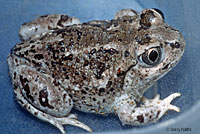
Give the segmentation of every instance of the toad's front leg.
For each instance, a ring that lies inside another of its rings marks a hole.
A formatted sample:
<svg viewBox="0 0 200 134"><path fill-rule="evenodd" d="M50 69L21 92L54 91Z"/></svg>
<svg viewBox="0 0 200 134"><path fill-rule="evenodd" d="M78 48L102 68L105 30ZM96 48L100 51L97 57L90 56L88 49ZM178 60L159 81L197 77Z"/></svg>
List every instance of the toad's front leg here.
<svg viewBox="0 0 200 134"><path fill-rule="evenodd" d="M179 108L175 106L170 104L172 100L181 95L180 93L174 93L172 94L163 100L160 100L160 96L158 94L154 99L150 100L145 98L142 99L143 103L143 104L138 107L137 106L134 100L130 100L129 98L124 98L122 97L121 101L118 102L115 108L117 115L118 113L119 118L123 124L136 125L143 125L155 122L159 120L166 112L170 110L178 112L180 112L180 110Z"/></svg>

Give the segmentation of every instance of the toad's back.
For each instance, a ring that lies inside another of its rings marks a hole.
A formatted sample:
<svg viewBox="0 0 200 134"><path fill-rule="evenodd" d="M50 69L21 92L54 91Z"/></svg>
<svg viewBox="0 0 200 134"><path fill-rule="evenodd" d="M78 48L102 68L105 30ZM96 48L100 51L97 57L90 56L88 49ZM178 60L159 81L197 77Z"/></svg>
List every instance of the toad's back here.
<svg viewBox="0 0 200 134"><path fill-rule="evenodd" d="M134 65L134 53L130 51L130 43L134 35L134 31L127 30L126 26L122 25L121 20L115 20L111 21L102 21L96 22L96 21L85 24L69 26L61 30L55 30L54 32L46 34L42 37L36 40L35 39L29 40L15 46L13 53L14 53L20 57L26 59L26 63L43 73L48 74L54 78L53 86L60 86L66 90L73 99L74 105L77 109L84 111L105 113L109 111L110 106L114 100L114 96L119 95L122 90L125 75L128 70L127 69ZM124 19L128 23L132 22L134 18L132 17ZM108 27L116 27L114 30ZM133 46L131 46L134 50Z"/></svg>

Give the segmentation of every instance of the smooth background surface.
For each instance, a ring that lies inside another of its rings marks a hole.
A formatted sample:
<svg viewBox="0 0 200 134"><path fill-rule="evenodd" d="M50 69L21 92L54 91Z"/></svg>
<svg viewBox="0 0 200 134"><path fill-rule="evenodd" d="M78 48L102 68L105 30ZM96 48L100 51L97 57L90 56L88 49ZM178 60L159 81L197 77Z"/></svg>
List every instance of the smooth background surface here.
<svg viewBox="0 0 200 134"><path fill-rule="evenodd" d="M14 97L10 79L8 75L8 67L6 62L6 58L10 50L16 43L20 42L18 35L18 30L21 24L31 20L41 15L47 14L60 13L66 14L77 17L83 22L96 19L112 19L115 13L119 10L125 8L132 8L138 11L140 11L145 8L158 8L162 10L165 15L166 21L169 24L182 32L186 40L187 44L186 50L182 60L175 68L160 80L158 82L158 91L161 95L161 98L165 98L172 93L177 92L181 92L182 96L173 101L174 104L182 109L181 113L170 112L154 125L150 125L147 127L140 127L122 126L117 116L112 115L108 116L103 116L84 113L74 110L71 112L78 114L79 120L87 124L96 132L121 131L134 131L134 133L163 133L172 134L179 133L176 131L166 131L166 127L172 124L174 128L178 128L185 127L192 128L192 131L180 133L194 133L200 131L200 130L197 126L200 119L200 115L196 113L200 110L200 106L195 105L200 98L200 59L199 61L200 53L199 54L200 46L200 31L199 33L200 25L200 19L199 15L200 11L199 6L200 2L193 0L188 1L188 0L139 0L134 1L132 0L61 0L57 1L53 0L5 0L7 1L0 0L0 81L0 134L36 134L55 134L60 132L56 128L49 124L39 120L20 107L16 102ZM69 134L76 133L86 133L85 131L76 127L66 126L65 128ZM154 93L154 90L149 90L147 94ZM188 124L193 119L193 124ZM180 125L182 122L183 126Z"/></svg>

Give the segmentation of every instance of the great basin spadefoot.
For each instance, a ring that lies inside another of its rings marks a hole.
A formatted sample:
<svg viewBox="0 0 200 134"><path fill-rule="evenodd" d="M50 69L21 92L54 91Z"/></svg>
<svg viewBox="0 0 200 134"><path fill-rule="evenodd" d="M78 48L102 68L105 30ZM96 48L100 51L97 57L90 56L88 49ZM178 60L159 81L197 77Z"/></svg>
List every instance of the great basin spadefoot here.
<svg viewBox="0 0 200 134"><path fill-rule="evenodd" d="M72 107L85 112L100 114L104 114L115 113L119 118L123 124L138 125L146 124L154 122L158 120L169 110L173 110L179 112L179 108L170 104L172 100L180 95L180 93L175 93L161 101L158 95L152 100L143 97L144 92L153 84L176 65L181 58L183 54L185 46L185 42L180 32L165 23L163 13L157 9L146 9L139 13L131 9L125 9L118 12L113 20L93 21L82 23L76 18L65 15L48 15L42 16L31 22L25 23L21 26L19 33L22 42L13 47L7 59L12 80L15 94L18 102L26 109L35 116L57 127L63 134L65 133L63 125L69 124L83 128L91 132L92 130L86 125L78 121L76 116L70 113Z"/></svg>

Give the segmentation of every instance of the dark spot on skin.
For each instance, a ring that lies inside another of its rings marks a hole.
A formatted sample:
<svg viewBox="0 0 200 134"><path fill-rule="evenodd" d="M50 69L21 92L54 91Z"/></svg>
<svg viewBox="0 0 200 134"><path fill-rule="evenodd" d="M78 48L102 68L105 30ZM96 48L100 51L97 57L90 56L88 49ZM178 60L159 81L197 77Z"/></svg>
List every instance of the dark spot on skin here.
<svg viewBox="0 0 200 134"><path fill-rule="evenodd" d="M107 86L106 84L106 88L110 88L112 84L112 81L108 81Z"/></svg>
<svg viewBox="0 0 200 134"><path fill-rule="evenodd" d="M61 41L57 44L61 46L65 44L63 43L65 42Z"/></svg>
<svg viewBox="0 0 200 134"><path fill-rule="evenodd" d="M18 63L18 59L15 59L15 62Z"/></svg>
<svg viewBox="0 0 200 134"><path fill-rule="evenodd" d="M32 49L28 52L35 53L36 52L35 49Z"/></svg>
<svg viewBox="0 0 200 134"><path fill-rule="evenodd" d="M32 101L33 103L34 99L32 95L31 94L31 93L28 83L29 82L27 78L23 78L20 74L20 81L22 85L22 87L24 90L26 94L26 97Z"/></svg>
<svg viewBox="0 0 200 134"><path fill-rule="evenodd" d="M31 48L32 49L36 46L34 45L32 45Z"/></svg>
<svg viewBox="0 0 200 134"><path fill-rule="evenodd" d="M109 56L106 55L104 58L106 62L107 61L110 59Z"/></svg>
<svg viewBox="0 0 200 134"><path fill-rule="evenodd" d="M61 47L60 51L63 52L65 52L65 48L63 47Z"/></svg>
<svg viewBox="0 0 200 134"><path fill-rule="evenodd" d="M24 53L27 57L28 54L28 51L27 49Z"/></svg>
<svg viewBox="0 0 200 134"><path fill-rule="evenodd" d="M79 72L77 71L75 71L75 75L79 75Z"/></svg>
<svg viewBox="0 0 200 134"><path fill-rule="evenodd" d="M73 58L73 54L69 54L71 55L65 56L63 54L62 59L63 60L72 60Z"/></svg>
<svg viewBox="0 0 200 134"><path fill-rule="evenodd" d="M48 99L48 94L47 87L44 87L39 93L39 99L40 103L43 107L47 107L51 109L55 108L49 104Z"/></svg>
<svg viewBox="0 0 200 134"><path fill-rule="evenodd" d="M20 51L21 49L21 47L18 47L14 48L15 53L16 51ZM19 45L19 44L18 43L18 45Z"/></svg>
<svg viewBox="0 0 200 134"><path fill-rule="evenodd" d="M24 57L24 53L23 55L20 51L19 56L20 57Z"/></svg>
<svg viewBox="0 0 200 134"><path fill-rule="evenodd" d="M150 115L149 117L151 120L152 116L152 115Z"/></svg>
<svg viewBox="0 0 200 134"><path fill-rule="evenodd" d="M158 111L156 115L156 117L157 119L161 111Z"/></svg>
<svg viewBox="0 0 200 134"><path fill-rule="evenodd" d="M82 95L83 94L87 94L88 93L84 90L81 90Z"/></svg>
<svg viewBox="0 0 200 134"><path fill-rule="evenodd" d="M96 54L96 49L95 48L91 50L90 53L92 56L95 52Z"/></svg>
<svg viewBox="0 0 200 134"><path fill-rule="evenodd" d="M175 48L180 48L180 43L178 42L173 43L167 42L165 42L165 44L171 46L173 50Z"/></svg>
<svg viewBox="0 0 200 134"><path fill-rule="evenodd" d="M55 67L56 66L56 62L52 61L51 62L52 67Z"/></svg>
<svg viewBox="0 0 200 134"><path fill-rule="evenodd" d="M31 39L30 43L34 43L33 39L32 41Z"/></svg>
<svg viewBox="0 0 200 134"><path fill-rule="evenodd" d="M14 79L16 79L16 72L14 72Z"/></svg>
<svg viewBox="0 0 200 134"><path fill-rule="evenodd" d="M43 63L37 62L34 60L32 60L32 62L35 66L40 67L43 65L41 64Z"/></svg>
<svg viewBox="0 0 200 134"><path fill-rule="evenodd" d="M22 100L18 99L16 100L20 103L18 104L24 105L24 102Z"/></svg>
<svg viewBox="0 0 200 134"><path fill-rule="evenodd" d="M48 30L52 30L54 29L50 26L48 26Z"/></svg>
<svg viewBox="0 0 200 134"><path fill-rule="evenodd" d="M89 88L85 87L85 90L88 91L89 91Z"/></svg>
<svg viewBox="0 0 200 134"><path fill-rule="evenodd" d="M23 78L20 74L20 81L23 87L26 83L28 83L29 82L27 78Z"/></svg>
<svg viewBox="0 0 200 134"><path fill-rule="evenodd" d="M93 101L96 101L96 98L93 98Z"/></svg>
<svg viewBox="0 0 200 134"><path fill-rule="evenodd" d="M105 88L100 88L99 90L99 94L103 93L104 91L105 93Z"/></svg>
<svg viewBox="0 0 200 134"><path fill-rule="evenodd" d="M180 48L180 43L178 42L174 42L176 43L172 43L170 46L173 48Z"/></svg>
<svg viewBox="0 0 200 134"><path fill-rule="evenodd" d="M129 56L130 54L128 50L127 49L124 53L125 58Z"/></svg>
<svg viewBox="0 0 200 134"><path fill-rule="evenodd" d="M66 72L66 67L63 67L63 71Z"/></svg>
<svg viewBox="0 0 200 134"><path fill-rule="evenodd" d="M144 123L144 119L143 115L139 115L141 116L137 116L137 120L141 123Z"/></svg>
<svg viewBox="0 0 200 134"><path fill-rule="evenodd" d="M14 90L17 90L18 86L19 85L14 84L13 86Z"/></svg>
<svg viewBox="0 0 200 134"><path fill-rule="evenodd" d="M95 63L97 64L97 68L96 68L94 73L97 79L101 79L102 78L101 74L105 71L106 67L105 69L105 63L99 62Z"/></svg>
<svg viewBox="0 0 200 134"><path fill-rule="evenodd" d="M90 104L85 104L89 107L92 107L94 105Z"/></svg>
<svg viewBox="0 0 200 134"><path fill-rule="evenodd" d="M69 76L67 72L65 75L65 79L69 79Z"/></svg>
<svg viewBox="0 0 200 134"><path fill-rule="evenodd" d="M163 67L162 70L168 69L168 68L170 64L169 62L168 64Z"/></svg>
<svg viewBox="0 0 200 134"><path fill-rule="evenodd" d="M118 53L118 51L116 49L112 48L108 49L103 50L105 51L103 52L108 53L111 55L116 54L114 53Z"/></svg>
<svg viewBox="0 0 200 134"><path fill-rule="evenodd" d="M34 112L34 116L35 114L37 117L38 113L39 112Z"/></svg>
<svg viewBox="0 0 200 134"><path fill-rule="evenodd" d="M63 96L63 100L65 100L67 96L65 93Z"/></svg>
<svg viewBox="0 0 200 134"><path fill-rule="evenodd" d="M114 88L110 88L111 93L113 90L114 92Z"/></svg>
<svg viewBox="0 0 200 134"><path fill-rule="evenodd" d="M97 52L97 56L101 56L103 53L103 47L101 47Z"/></svg>
<svg viewBox="0 0 200 134"><path fill-rule="evenodd" d="M82 32L80 32L80 31L76 29L75 31L77 35L77 40L78 42L81 38L82 34Z"/></svg>
<svg viewBox="0 0 200 134"><path fill-rule="evenodd" d="M59 81L55 80L54 79L53 83L55 86L59 86L60 85Z"/></svg>
<svg viewBox="0 0 200 134"><path fill-rule="evenodd" d="M44 58L42 54L35 54L34 58L40 60Z"/></svg>
<svg viewBox="0 0 200 134"><path fill-rule="evenodd" d="M130 18L129 23L132 23L133 21L133 19L131 19Z"/></svg>
<svg viewBox="0 0 200 134"><path fill-rule="evenodd" d="M72 99L73 98L71 93L70 95L69 93L69 97Z"/></svg>
<svg viewBox="0 0 200 134"><path fill-rule="evenodd" d="M80 61L80 59L76 57L76 62L79 63Z"/></svg>
<svg viewBox="0 0 200 134"><path fill-rule="evenodd" d="M47 45L47 51L49 51L53 52L54 50L53 46L51 45Z"/></svg>
<svg viewBox="0 0 200 134"><path fill-rule="evenodd" d="M73 58L73 54L71 54L67 56L68 58L68 60L72 60Z"/></svg>
<svg viewBox="0 0 200 134"><path fill-rule="evenodd" d="M58 64L62 66L64 63L60 58L58 63L60 63Z"/></svg>
<svg viewBox="0 0 200 134"><path fill-rule="evenodd" d="M127 19L124 19L123 22L127 22Z"/></svg>
<svg viewBox="0 0 200 134"><path fill-rule="evenodd" d="M24 87L23 85L23 89L25 90L27 98L31 100L33 103L34 99L30 92L30 89L27 83Z"/></svg>
<svg viewBox="0 0 200 134"><path fill-rule="evenodd" d="M113 24L115 28L116 27L118 26L117 20L111 20L112 26Z"/></svg>
<svg viewBox="0 0 200 134"><path fill-rule="evenodd" d="M86 80L86 78L85 74L82 74L83 81L84 80Z"/></svg>
<svg viewBox="0 0 200 134"><path fill-rule="evenodd" d="M64 27L64 25L62 23L68 20L70 18L66 15L61 15L61 17L57 24L59 26Z"/></svg>
<svg viewBox="0 0 200 134"><path fill-rule="evenodd" d="M120 77L120 76L124 76L126 72L121 70L121 69L120 67L117 71L117 76Z"/></svg>
<svg viewBox="0 0 200 134"><path fill-rule="evenodd" d="M118 39L119 42L122 42L122 39Z"/></svg>
<svg viewBox="0 0 200 134"><path fill-rule="evenodd" d="M84 61L84 66L85 66L89 65L89 61L87 60Z"/></svg>

